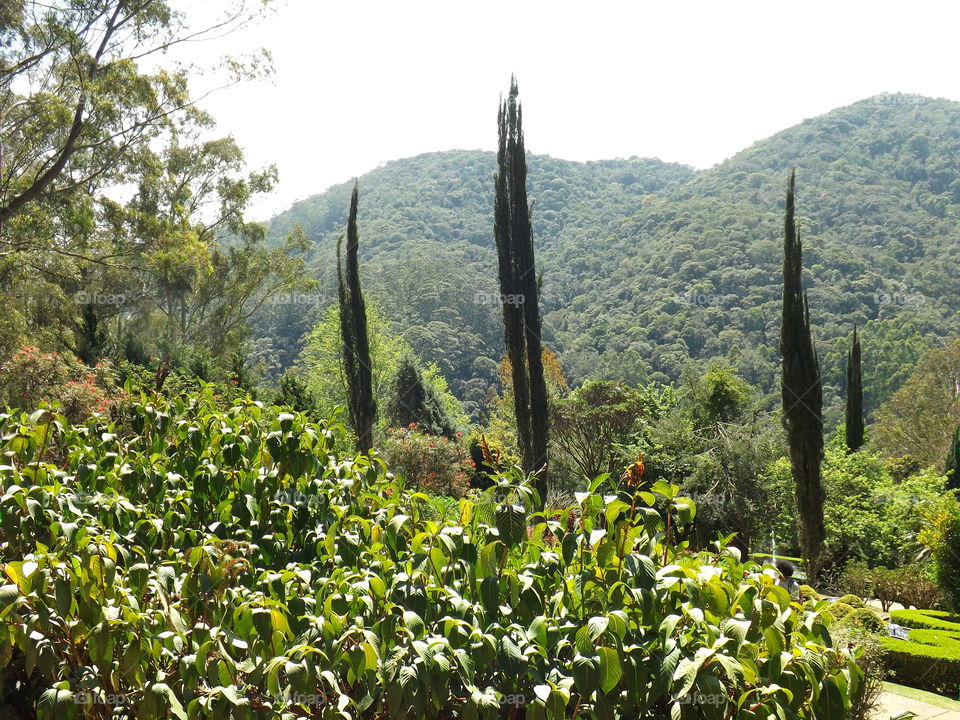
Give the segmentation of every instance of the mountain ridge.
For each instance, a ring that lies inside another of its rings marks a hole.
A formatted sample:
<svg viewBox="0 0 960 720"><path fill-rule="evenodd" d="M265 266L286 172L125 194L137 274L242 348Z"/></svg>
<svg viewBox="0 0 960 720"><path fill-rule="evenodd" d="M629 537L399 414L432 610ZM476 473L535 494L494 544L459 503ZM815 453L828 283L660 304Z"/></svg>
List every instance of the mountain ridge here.
<svg viewBox="0 0 960 720"><path fill-rule="evenodd" d="M833 361L854 322L864 330L865 362L883 343L896 345L889 360L875 366L866 398L870 411L900 382L922 348L957 332L960 244L960 103L911 95L888 95L866 99L803 121L753 144L723 162L703 170L647 158L577 162L530 154L528 164L538 263L544 277L544 335L575 383L589 377L609 377L634 382L675 380L685 363L719 356L736 365L749 380L772 392L776 381L780 240L786 173L794 165L798 173L797 201L812 316L830 385L839 387ZM462 399L476 407L494 376L500 335L496 308L476 308L470 290L489 292L497 287L492 237L493 152L444 151L395 160L359 178L361 250L367 292L380 301L397 327L426 359L437 361ZM299 222L314 245L307 256L325 297L330 297L333 242L346 216L346 183L297 204L271 221L271 237L279 238ZM416 261L429 263L435 273L416 272Z"/></svg>

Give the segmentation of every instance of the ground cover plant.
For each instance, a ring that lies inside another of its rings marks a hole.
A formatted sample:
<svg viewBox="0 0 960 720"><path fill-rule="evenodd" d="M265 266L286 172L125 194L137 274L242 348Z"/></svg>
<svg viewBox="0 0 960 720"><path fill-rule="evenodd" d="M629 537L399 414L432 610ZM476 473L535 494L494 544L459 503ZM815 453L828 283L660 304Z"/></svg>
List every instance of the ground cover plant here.
<svg viewBox="0 0 960 720"><path fill-rule="evenodd" d="M522 474L504 467L487 492L459 504L458 518L437 521L428 496L405 486L378 458L353 455L343 426L245 402L223 409L207 390L171 401L144 398L129 404L123 427L96 418L76 427L48 409L25 415L0 415L3 442L0 561L0 707L9 715L25 717L154 718L633 718L638 717L843 718L863 677L849 651L831 648L826 616L795 603L758 564L741 562L723 543L698 553L675 541L677 530L692 521L695 506L672 485L646 483L637 468L624 479L602 475L567 508L540 515L534 491ZM63 463L46 462L53 446Z"/></svg>

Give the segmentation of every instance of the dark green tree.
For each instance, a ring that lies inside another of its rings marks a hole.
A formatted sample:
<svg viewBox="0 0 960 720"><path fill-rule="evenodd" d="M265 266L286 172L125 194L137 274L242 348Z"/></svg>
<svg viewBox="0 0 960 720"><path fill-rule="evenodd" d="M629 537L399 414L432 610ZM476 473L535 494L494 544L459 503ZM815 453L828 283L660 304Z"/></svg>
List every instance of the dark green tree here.
<svg viewBox="0 0 960 720"><path fill-rule="evenodd" d="M960 427L958 427L954 433L950 448L945 464L945 472L949 488L960 489Z"/></svg>
<svg viewBox="0 0 960 720"><path fill-rule="evenodd" d="M854 327L852 342L848 353L846 377L847 392L846 405L846 445L852 453L856 451L864 444L863 393L861 347L856 327Z"/></svg>
<svg viewBox="0 0 960 720"><path fill-rule="evenodd" d="M537 487L542 504L546 498L547 480L547 449L549 438L549 420L548 397L542 362L541 321L539 310L539 279L536 273L532 228L526 190L526 160L522 127L522 111L517 101L518 89L516 79L512 77L508 101L500 103L498 118L498 171L495 176L495 230L506 350L513 369L512 377L519 446L524 466L528 471L537 473Z"/></svg>
<svg viewBox="0 0 960 720"><path fill-rule="evenodd" d="M442 401L434 387L425 381L415 358L407 354L402 358L394 380L391 396L387 408L387 415L391 424L401 428L415 422L424 433L453 438L457 432L455 424L444 409Z"/></svg>
<svg viewBox="0 0 960 720"><path fill-rule="evenodd" d="M82 305L80 324L77 333L77 342L74 353L87 365L93 366L107 354L109 349L109 336L103 327L93 302Z"/></svg>
<svg viewBox="0 0 960 720"><path fill-rule="evenodd" d="M819 366L810 327L808 299L802 285L802 244L796 229L794 214L795 171L790 172L786 199L783 272L784 278L780 348L782 359L782 387L783 421L787 437L796 492L801 548L807 561L810 580L815 581L820 567L825 536L824 515L825 496L821 476L821 465L823 454L822 385Z"/></svg>
<svg viewBox="0 0 960 720"><path fill-rule="evenodd" d="M352 192L347 229L346 259L345 264L341 261L342 237L337 248L338 293L340 310L340 324L343 362L348 391L348 408L350 421L357 436L357 451L363 453L369 452L373 442L373 428L377 412L372 386L372 372L365 305L359 281L357 214L359 185L355 184Z"/></svg>

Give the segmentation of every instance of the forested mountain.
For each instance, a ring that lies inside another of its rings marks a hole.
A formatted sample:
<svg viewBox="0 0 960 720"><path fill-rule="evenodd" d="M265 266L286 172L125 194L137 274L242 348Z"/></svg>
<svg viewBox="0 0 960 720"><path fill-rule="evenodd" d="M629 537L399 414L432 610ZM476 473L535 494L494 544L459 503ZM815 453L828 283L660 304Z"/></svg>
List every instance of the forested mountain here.
<svg viewBox="0 0 960 720"><path fill-rule="evenodd" d="M960 301L960 103L908 95L880 95L802 122L703 172L647 158L578 163L531 155L529 185L542 286L545 340L558 354L572 384L593 377L634 381L675 379L689 359L727 357L749 381L769 390L775 388L781 285L783 201L788 168L797 168L797 214L805 252L811 312L832 415L838 406L831 398L842 379L847 337L856 323L863 337L865 404L869 413L902 382L925 347L955 332ZM365 285L416 350L441 366L456 393L475 410L494 377L502 348L492 230L494 155L481 152L453 151L394 161L360 178L361 264ZM312 243L308 258L322 298L331 296L335 241L344 230L350 183L301 202L271 222L271 234L280 239L299 223ZM260 319L258 349L288 365L296 355L297 338L316 315L300 305L276 305Z"/></svg>

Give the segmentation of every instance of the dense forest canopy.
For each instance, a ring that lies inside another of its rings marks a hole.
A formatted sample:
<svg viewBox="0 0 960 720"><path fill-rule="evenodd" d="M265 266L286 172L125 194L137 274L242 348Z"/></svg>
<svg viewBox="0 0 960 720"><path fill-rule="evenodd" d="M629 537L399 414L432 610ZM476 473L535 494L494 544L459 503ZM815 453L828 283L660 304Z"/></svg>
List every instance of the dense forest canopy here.
<svg viewBox="0 0 960 720"><path fill-rule="evenodd" d="M675 380L688 361L724 357L766 392L775 391L780 292L780 235L784 167L797 167L799 226L806 248L811 313L825 378L825 412L831 428L839 420L847 341L854 324L863 328L865 410L870 416L903 381L926 348L955 333L960 285L960 229L956 226L960 196L960 103L909 95L883 95L810 119L760 142L707 171L641 158L577 163L532 154L527 165L538 261L543 275L544 340L557 352L572 385L588 379ZM360 178L366 200L359 214L366 238L362 271L377 281L370 291L417 352L440 366L456 394L476 413L502 354L492 232L493 153L450 150L392 162ZM283 238L299 223L312 243L306 257L320 283L319 302L331 297L334 243L343 229L350 183L301 202L270 221L272 238ZM274 308L259 320L258 335L281 355L280 365L291 363L312 316L296 306Z"/></svg>

